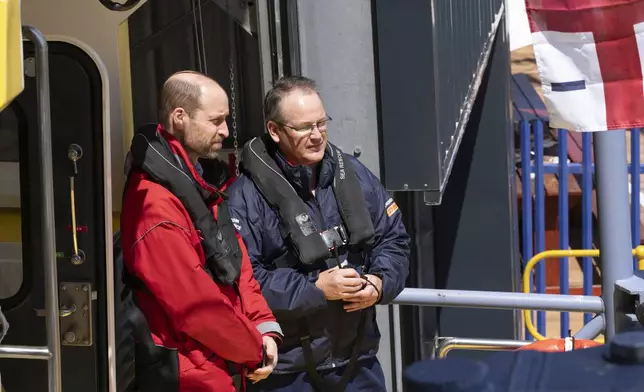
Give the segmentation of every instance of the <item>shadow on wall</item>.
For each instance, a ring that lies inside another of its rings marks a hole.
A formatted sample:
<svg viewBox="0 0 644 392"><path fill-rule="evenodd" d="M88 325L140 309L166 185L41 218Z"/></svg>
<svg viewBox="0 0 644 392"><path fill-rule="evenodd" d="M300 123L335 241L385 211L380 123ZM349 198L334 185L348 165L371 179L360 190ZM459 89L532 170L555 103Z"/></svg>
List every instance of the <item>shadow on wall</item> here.
<svg viewBox="0 0 644 392"><path fill-rule="evenodd" d="M541 85L541 80L536 63L533 47L531 44L511 51L511 74L527 74L535 89L543 101L543 97Z"/></svg>

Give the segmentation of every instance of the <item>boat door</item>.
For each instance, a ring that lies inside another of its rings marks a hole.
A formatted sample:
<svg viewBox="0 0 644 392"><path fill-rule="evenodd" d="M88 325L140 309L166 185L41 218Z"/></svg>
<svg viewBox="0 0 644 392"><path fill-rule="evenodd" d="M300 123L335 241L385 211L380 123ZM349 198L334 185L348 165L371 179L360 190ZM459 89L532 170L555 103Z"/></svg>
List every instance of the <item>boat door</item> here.
<svg viewBox="0 0 644 392"><path fill-rule="evenodd" d="M24 90L0 115L0 306L10 326L2 345L47 346L46 320L45 259L49 248L43 240L50 234L54 234L59 306L59 345L49 348L55 356L60 354L62 391L108 391L108 313L108 298L113 297L106 284L111 268L111 232L111 205L107 205L105 194L109 187L108 145L104 141L104 118L107 114L102 75L90 54L74 43L57 41L48 42L49 80L40 72L34 44L24 41ZM0 355L0 375L5 392L47 392L49 383L55 381L48 378L48 367L56 361L40 360L6 359ZM39 103L39 95L45 82L50 85L51 157L42 154L39 126L46 118ZM54 223L50 227L43 218L47 211L42 201L46 191L41 180L47 166L53 173L53 199Z"/></svg>

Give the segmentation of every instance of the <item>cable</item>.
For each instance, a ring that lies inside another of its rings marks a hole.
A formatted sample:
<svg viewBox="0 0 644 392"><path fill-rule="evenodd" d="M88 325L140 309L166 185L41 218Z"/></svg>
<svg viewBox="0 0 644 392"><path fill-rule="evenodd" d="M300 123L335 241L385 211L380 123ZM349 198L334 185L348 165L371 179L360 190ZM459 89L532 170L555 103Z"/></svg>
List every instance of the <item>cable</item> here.
<svg viewBox="0 0 644 392"><path fill-rule="evenodd" d="M76 144L71 144L68 148L68 158L72 164L72 172L69 177L70 191L70 205L72 225L73 253L70 260L73 265L81 265L85 260L85 254L78 246L76 212L75 199L75 178L78 173L78 168L77 161L83 156L82 148Z"/></svg>
<svg viewBox="0 0 644 392"><path fill-rule="evenodd" d="M76 218L75 207L75 198L74 177L72 176L69 177L70 183L70 195L71 209L72 227L73 247L74 251L74 255L78 255L79 253L78 249L77 232Z"/></svg>
<svg viewBox="0 0 644 392"><path fill-rule="evenodd" d="M375 284L371 281L369 279L365 274L360 274L360 276L365 282L365 284L363 284L362 289L364 289L367 285L371 285L375 290L377 293L377 300L378 302L381 298L381 292ZM338 247L337 243L334 241L332 250L338 269L346 268L341 265L339 254Z"/></svg>
<svg viewBox="0 0 644 392"><path fill-rule="evenodd" d="M381 292L375 284L376 283L371 282L366 275L362 275L363 280L364 280L375 289L378 295L377 296L377 300L378 302L381 298Z"/></svg>

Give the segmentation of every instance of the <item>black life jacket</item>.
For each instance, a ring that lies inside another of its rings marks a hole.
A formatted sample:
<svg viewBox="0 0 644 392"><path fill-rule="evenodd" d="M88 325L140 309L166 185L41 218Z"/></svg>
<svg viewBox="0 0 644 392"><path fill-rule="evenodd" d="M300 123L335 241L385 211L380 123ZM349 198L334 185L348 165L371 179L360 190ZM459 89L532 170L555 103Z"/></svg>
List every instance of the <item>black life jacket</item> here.
<svg viewBox="0 0 644 392"><path fill-rule="evenodd" d="M283 175L274 158L275 143L266 136L253 138L246 145L242 153L243 168L250 176L265 199L278 216L283 237L289 242L301 263L309 266L331 257L331 252L334 248L342 246L348 249L369 250L374 244L374 227L359 183L355 172L351 166L346 164L342 151L331 143L327 143L327 150L335 163L335 172L332 186L343 224L339 227L323 231L317 227L308 213L307 207L294 188Z"/></svg>
<svg viewBox="0 0 644 392"><path fill-rule="evenodd" d="M150 176L152 180L163 186L179 199L189 214L196 229L201 232L201 244L205 253L206 269L216 282L227 285L233 285L240 276L242 255L236 236L224 195L212 189L206 189L194 178L189 170L184 170L178 166L177 159L170 145L164 137L157 132L156 127L144 127L133 137L130 153L130 170L135 169L141 170ZM208 204L222 197L218 210L218 220L214 219Z"/></svg>

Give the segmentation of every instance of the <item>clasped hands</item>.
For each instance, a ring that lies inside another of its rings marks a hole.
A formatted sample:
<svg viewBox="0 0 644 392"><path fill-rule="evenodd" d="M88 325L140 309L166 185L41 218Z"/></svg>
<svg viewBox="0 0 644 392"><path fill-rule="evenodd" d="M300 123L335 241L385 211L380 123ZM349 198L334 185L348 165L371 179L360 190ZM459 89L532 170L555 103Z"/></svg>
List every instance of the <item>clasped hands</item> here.
<svg viewBox="0 0 644 392"><path fill-rule="evenodd" d="M373 306L379 301L382 290L382 280L374 275L366 274L363 279L354 268L334 268L321 272L315 286L322 290L327 300L341 300L345 301L344 309L348 312L353 312ZM267 362L264 367L257 369L252 372L246 372L246 376L251 382L255 383L266 378L270 375L277 363L278 357L277 346L273 338L268 336L263 336L263 343L266 350L266 356ZM365 279L372 283L365 282Z"/></svg>
<svg viewBox="0 0 644 392"><path fill-rule="evenodd" d="M345 301L344 309L348 312L353 312L373 306L380 300L379 295L382 291L382 283L381 279L373 275L366 274L364 279L360 276L356 270L352 268L342 268L334 267L334 268L321 272L315 284L324 294L327 300L341 300ZM365 282L366 279L373 284Z"/></svg>

